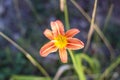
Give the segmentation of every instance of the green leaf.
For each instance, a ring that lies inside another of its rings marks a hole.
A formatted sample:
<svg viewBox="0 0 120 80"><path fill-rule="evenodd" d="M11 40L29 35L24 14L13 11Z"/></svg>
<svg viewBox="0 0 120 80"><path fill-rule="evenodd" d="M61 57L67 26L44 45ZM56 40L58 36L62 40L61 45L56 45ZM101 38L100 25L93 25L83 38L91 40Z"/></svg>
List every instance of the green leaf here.
<svg viewBox="0 0 120 80"><path fill-rule="evenodd" d="M99 64L98 60L94 59L96 58L90 57L87 55L83 53L79 53L81 54L77 54L76 56L79 56L80 59L87 61L87 62L90 66L92 70L93 73L99 73L100 67L100 62Z"/></svg>
<svg viewBox="0 0 120 80"><path fill-rule="evenodd" d="M9 79L12 80L50 80L50 78L44 77L32 76L20 75L14 75Z"/></svg>

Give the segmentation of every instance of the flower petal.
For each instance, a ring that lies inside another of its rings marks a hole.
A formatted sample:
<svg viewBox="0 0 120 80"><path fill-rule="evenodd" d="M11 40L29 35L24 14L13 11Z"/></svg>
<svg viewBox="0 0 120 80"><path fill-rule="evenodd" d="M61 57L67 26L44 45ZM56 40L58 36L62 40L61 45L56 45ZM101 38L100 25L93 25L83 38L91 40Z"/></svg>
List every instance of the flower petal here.
<svg viewBox="0 0 120 80"><path fill-rule="evenodd" d="M65 36L68 37L72 37L76 35L76 34L80 32L79 30L74 28L75 29L71 29L66 32Z"/></svg>
<svg viewBox="0 0 120 80"><path fill-rule="evenodd" d="M55 36L60 35L64 35L64 26L60 20L55 20L57 21L53 21L49 24L51 24L51 27L53 31L53 33Z"/></svg>
<svg viewBox="0 0 120 80"><path fill-rule="evenodd" d="M67 52L65 48L61 48L63 49L59 49L59 54L60 58L63 63L67 63Z"/></svg>
<svg viewBox="0 0 120 80"><path fill-rule="evenodd" d="M76 38L69 38L67 39L68 43L66 47L69 49L74 50L80 49L84 47L84 43L80 40Z"/></svg>
<svg viewBox="0 0 120 80"><path fill-rule="evenodd" d="M40 50L40 55L43 57L45 57L52 52L58 51L56 50L59 48L56 47L52 41L49 42L43 46Z"/></svg>
<svg viewBox="0 0 120 80"><path fill-rule="evenodd" d="M47 29L44 31L44 35L49 39L52 40L53 38L53 34L51 30Z"/></svg>

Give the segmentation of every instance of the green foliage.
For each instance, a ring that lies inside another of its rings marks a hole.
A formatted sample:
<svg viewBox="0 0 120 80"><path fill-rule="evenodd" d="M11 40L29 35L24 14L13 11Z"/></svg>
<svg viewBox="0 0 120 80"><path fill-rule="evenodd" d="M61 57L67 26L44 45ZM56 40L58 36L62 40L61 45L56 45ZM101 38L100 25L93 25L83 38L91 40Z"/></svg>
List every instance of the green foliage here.
<svg viewBox="0 0 120 80"><path fill-rule="evenodd" d="M51 80L48 78L44 77L32 76L20 75L14 75L9 79L12 80Z"/></svg>
<svg viewBox="0 0 120 80"><path fill-rule="evenodd" d="M24 73L25 74L34 74L32 73L36 70L35 69L29 61L19 52L14 52L8 47L6 47L5 50L1 50L0 53L0 80L4 80L11 76L11 75L16 74Z"/></svg>
<svg viewBox="0 0 120 80"><path fill-rule="evenodd" d="M65 16L66 20L62 20L64 19L64 13L59 10L59 0L58 1L46 0L22 0L26 3L21 5L21 1L19 7L17 8L13 7L19 12L19 16L15 16L18 14L9 14L7 13L9 9L10 8L6 8L5 13L2 18L8 16L7 21L9 21L9 16L10 17L13 15L15 19L13 20L10 19L12 22L6 22L4 23L9 23L13 25L6 27L5 25L5 32L12 38L16 40L17 43L25 49L29 50L30 51L34 54L35 54L35 50L38 55L39 55L38 51L41 46L47 41L43 35L43 31L45 28L50 26L49 24L49 20L60 19L65 22L69 25L69 18L68 20L69 15L67 14L70 14L70 24L73 24L79 26L77 27L81 26L81 13L75 14L80 8L81 1L79 5L79 0L78 1L78 3L74 0L67 0L70 1L74 1L78 4L75 8L73 6L73 2L68 3L68 10L67 12L65 8ZM0 80L8 80L9 78L12 80L45 80L49 79L45 77L40 77L41 76L40 71L38 71L22 53L17 50L12 46L2 40L0 40ZM74 60L73 58L74 67L79 76L79 78L81 74L82 76L81 80L87 78L86 75L93 75L97 76L98 73L101 79L101 80L105 77L109 77L110 79L110 73L117 68L120 63L120 58L116 56L115 56L114 61L115 62L110 62L103 53L96 53L95 55L99 56L101 58L100 59L90 56L87 55L87 53L78 53L82 51L83 50L79 50L74 52ZM105 29L105 31L102 26L98 26L103 30L101 33L104 33L105 37L111 44L114 49L119 52L120 47L120 39L119 35L120 31L120 25L118 24L114 24L113 20L109 20L109 24L108 21ZM105 45L106 44L102 43L100 35L98 36L97 32L95 32L95 36L93 36L93 42L97 42L105 46ZM57 69L55 66L64 65L61 63L56 63L53 65L53 70L55 70L55 71L50 73L51 75L52 73L52 77L56 74L54 73ZM87 15L87 17L85 16L88 20L90 23L91 21L89 16L87 13L90 12L90 13L93 12L88 10L88 12L86 13L82 13L83 15ZM81 30L83 36L85 36L85 40L87 35L86 28L83 28L83 31ZM17 33L20 36L17 40L13 35ZM45 65L48 71L50 67L49 68L50 63ZM21 20L15 21L17 17L21 17ZM86 6L86 4L90 4L91 3L86 3L81 5L83 6L82 7ZM92 6L89 5L89 7L92 11ZM21 21L21 25L18 25L19 21ZM63 76L69 75L69 72L67 73ZM97 14L99 19L99 17L101 13ZM17 5L20 3L18 2L18 4L14 4L13 6ZM93 53L91 49L89 53ZM46 63L47 63L47 58L46 61L42 61ZM119 55L119 53L118 53L113 55ZM39 75L39 78L38 76L32 76L35 75ZM99 21L100 25L103 25ZM98 80L98 77L94 79ZM87 20L84 24L86 25ZM20 1L18 0L13 0L15 1ZM105 13L102 13L102 17L103 15ZM83 22L83 27L85 27ZM108 52L104 54L109 54ZM100 64L105 64L104 66ZM72 12L70 13L69 12L70 10ZM100 12L102 11L98 11L98 13ZM115 71L118 72L119 74L119 71ZM113 15L108 16L111 17L111 16ZM27 14L25 13L28 12ZM71 26L66 26L69 27ZM103 41L104 43L104 38ZM28 75L30 76L25 76ZM83 11L84 12L84 8ZM0 38L1 39L1 35Z"/></svg>

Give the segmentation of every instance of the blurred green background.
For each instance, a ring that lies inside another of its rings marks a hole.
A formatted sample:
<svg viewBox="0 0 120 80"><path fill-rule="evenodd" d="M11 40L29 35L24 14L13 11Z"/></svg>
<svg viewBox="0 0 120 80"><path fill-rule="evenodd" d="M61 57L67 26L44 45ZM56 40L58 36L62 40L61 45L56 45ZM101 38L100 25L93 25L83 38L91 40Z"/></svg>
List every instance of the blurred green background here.
<svg viewBox="0 0 120 80"><path fill-rule="evenodd" d="M39 50L45 43L49 41L43 34L43 31L47 28L51 29L50 28L50 21L58 19L62 21L65 25L64 17L64 13L60 9L60 1L58 0L0 0L0 31L7 35L8 36L22 47L32 55L46 70L51 77L54 77L58 69L61 65L65 65L60 62L58 54L51 54L47 57L46 58L42 58L39 54ZM0 35L0 80L8 80L13 75L29 75L40 76L44 76L19 50L6 40L2 37ZM114 60L120 53L120 35L119 37L120 31L120 5L119 7L120 1L118 0L98 0L98 3L95 22L97 23L104 34L112 46L116 54L112 54L115 56ZM100 72L103 72L107 66L108 66L114 61L110 61L110 53L103 41L99 37L96 32L94 32L89 49L88 49L86 54L90 56L95 57L100 62L101 68ZM86 44L87 38L88 33L90 24L85 18L72 3L70 0L67 0L69 15L70 27L72 28L76 28L80 29L81 33L76 36L80 39ZM94 3L94 0L74 0L91 16L92 14L93 7ZM110 80L120 80L120 76L114 77L115 74L120 75L120 65L115 68L115 69L111 74L113 75ZM63 74L66 74L61 76L63 77L73 75L73 70L70 70ZM69 58L69 63L67 64L71 64L71 60ZM113 9L111 9L111 5L113 5ZM109 11L111 10L111 14Z"/></svg>

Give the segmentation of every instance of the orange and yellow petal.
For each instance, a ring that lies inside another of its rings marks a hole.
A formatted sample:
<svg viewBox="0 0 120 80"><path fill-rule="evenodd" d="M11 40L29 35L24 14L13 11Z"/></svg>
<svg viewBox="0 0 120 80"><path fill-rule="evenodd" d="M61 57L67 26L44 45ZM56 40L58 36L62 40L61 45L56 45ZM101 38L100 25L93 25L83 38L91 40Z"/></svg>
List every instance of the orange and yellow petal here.
<svg viewBox="0 0 120 80"><path fill-rule="evenodd" d="M53 34L51 30L47 29L44 31L44 35L49 39L52 40L53 38Z"/></svg>
<svg viewBox="0 0 120 80"><path fill-rule="evenodd" d="M68 38L67 41L68 42L66 47L69 49L73 50L82 49L84 47L84 43L80 40L76 38Z"/></svg>
<svg viewBox="0 0 120 80"><path fill-rule="evenodd" d="M67 52L65 48L61 48L60 50L59 48L59 54L60 58L63 63L67 63L67 59L68 61L67 56Z"/></svg>
<svg viewBox="0 0 120 80"><path fill-rule="evenodd" d="M56 52L58 48L56 47L52 41L49 42L43 46L40 50L40 55L43 57L45 57L52 52Z"/></svg>
<svg viewBox="0 0 120 80"><path fill-rule="evenodd" d="M54 36L63 35L64 35L64 26L60 20L55 20L57 21L53 21L49 24L51 24L51 26Z"/></svg>
<svg viewBox="0 0 120 80"><path fill-rule="evenodd" d="M65 36L69 38L69 37L73 37L74 36L80 32L79 30L74 28L75 29L71 29L66 32Z"/></svg>

